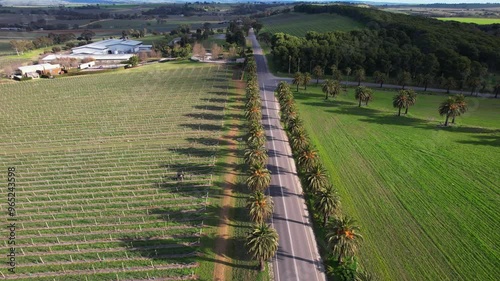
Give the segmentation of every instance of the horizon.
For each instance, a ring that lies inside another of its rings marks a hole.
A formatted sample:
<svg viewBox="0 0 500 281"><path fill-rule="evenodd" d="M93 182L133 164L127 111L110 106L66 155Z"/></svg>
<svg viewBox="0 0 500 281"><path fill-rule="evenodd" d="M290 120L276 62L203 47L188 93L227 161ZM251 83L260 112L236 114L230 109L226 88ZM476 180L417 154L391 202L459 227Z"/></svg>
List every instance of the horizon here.
<svg viewBox="0 0 500 281"><path fill-rule="evenodd" d="M411 0L407 1L397 0L333 0L329 1L305 0L282 0L282 2L354 2L384 4L404 5L435 4L500 4L500 1L482 0L462 0L458 1L448 0ZM41 0L36 3L41 2L56 4L108 4L111 2L115 2L116 4L139 3L171 3L194 2L196 1L184 0L113 0L102 0L104 1L88 0ZM14 1L10 0L0 0L0 4L10 4L14 2L32 3L34 0L18 0ZM209 2L221 2L230 3L247 2L243 0L210 0ZM262 0L257 2L276 2L276 0Z"/></svg>

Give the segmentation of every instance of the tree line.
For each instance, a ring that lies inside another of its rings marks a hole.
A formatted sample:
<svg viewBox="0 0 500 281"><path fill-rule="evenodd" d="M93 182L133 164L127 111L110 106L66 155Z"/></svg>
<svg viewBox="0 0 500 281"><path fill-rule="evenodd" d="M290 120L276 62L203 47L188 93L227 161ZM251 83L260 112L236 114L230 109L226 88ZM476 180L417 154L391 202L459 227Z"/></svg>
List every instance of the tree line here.
<svg viewBox="0 0 500 281"><path fill-rule="evenodd" d="M353 70L362 69L368 74L374 75L377 70L389 78L399 78L405 71L414 84L429 85L441 85L446 79L451 88L462 89L469 88L475 90L492 91L495 85L490 85L488 74L498 70L500 63L500 38L488 34L472 25L451 23L415 16L410 16L357 7L340 5L297 5L294 11L313 13L334 13L350 17L366 24L367 28L348 32L336 32L320 33L309 31L304 38L282 33L275 33L270 41L274 62L281 72L307 70L312 72L312 67L319 65L326 73L333 74L332 67L343 70L349 68Z"/></svg>
<svg viewBox="0 0 500 281"><path fill-rule="evenodd" d="M463 94L457 94L459 95L450 96L444 101L440 105L438 109L439 114L446 117L444 124L445 127L449 125L449 120L450 116L452 119L451 123L454 124L457 117L467 112L468 108L467 103ZM398 109L398 116L401 116L401 110L405 108L404 115L408 114L409 108L415 104L417 100L417 93L412 89L405 89L404 83L402 87L392 99L392 106ZM335 79L326 79L321 86L322 91L325 95L325 101L330 97L335 98L341 94L342 90L340 78ZM358 82L358 86L354 90L354 98L359 102L358 107L362 107L362 103L368 107L368 103L374 99L373 91L370 87L360 86ZM296 72L292 81L292 84L297 86L296 91L299 92L299 86L304 86L304 90L307 90L307 85L311 79L311 76L308 72L304 73ZM313 72L318 84L322 74L321 69L315 68ZM360 82L364 74L363 72L358 72L353 76ZM494 92L498 93L499 90L497 86ZM336 74L336 68L332 71ZM347 84L344 90L347 91Z"/></svg>
<svg viewBox="0 0 500 281"><path fill-rule="evenodd" d="M270 184L271 178L270 172L266 167L268 159L267 150L264 145L266 140L265 133L262 123L262 105L257 77L257 67L254 58L250 56L246 63L247 80L246 89L245 116L247 120L247 129L248 131L246 140L247 146L245 150L244 158L245 162L248 167L248 176L245 182L250 192L246 206L249 212L249 216L253 225L246 238L246 246L249 253L255 259L259 261L259 267L262 272L265 268L265 262L271 259L277 253L279 237L276 230L266 223L273 213L273 202L271 197L265 194Z"/></svg>
<svg viewBox="0 0 500 281"><path fill-rule="evenodd" d="M324 250L326 255L327 274L337 280L374 280L373 276L361 269L356 258L362 237L359 227L355 219L341 211L341 200L336 189L331 183L328 177L328 173L321 162L318 152L314 147L308 136L298 112L292 92L288 83L280 81L275 92L280 105L281 120L285 126L301 180L302 180L305 194L309 201L315 218L320 222L319 226L322 230L315 233L324 233L324 237L316 236L320 243L327 245ZM328 79L325 83L328 94L341 92L338 81L330 85L332 81ZM307 74L302 76L295 85L307 85Z"/></svg>

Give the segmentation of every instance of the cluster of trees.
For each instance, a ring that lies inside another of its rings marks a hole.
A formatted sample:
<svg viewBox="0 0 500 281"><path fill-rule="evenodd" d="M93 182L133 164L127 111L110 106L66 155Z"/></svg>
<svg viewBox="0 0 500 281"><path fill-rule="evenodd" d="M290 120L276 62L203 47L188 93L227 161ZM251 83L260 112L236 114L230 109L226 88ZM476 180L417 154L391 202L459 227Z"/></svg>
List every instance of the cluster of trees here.
<svg viewBox="0 0 500 281"><path fill-rule="evenodd" d="M75 35L72 33L64 33L60 34L50 33L46 36L38 37L32 40L12 40L9 42L11 47L16 53L18 55L22 54L26 51L41 48L43 48L59 44L62 44L75 39Z"/></svg>
<svg viewBox="0 0 500 281"><path fill-rule="evenodd" d="M312 199L312 209L315 217L321 221L321 226L326 234L324 237L316 237L319 239L323 238L327 245L326 249L328 269L328 274L339 280L353 280L357 278L369 278L364 280L370 280L370 276L359 268L355 258L362 236L355 220L349 216L342 213L341 208L340 198L336 190L330 182L328 177L328 173L320 161L318 152L314 148L304 128L302 119L298 115L297 109L290 86L284 82L280 82L276 90L281 112L281 119L285 126L298 168L299 173L304 184L306 196Z"/></svg>
<svg viewBox="0 0 500 281"><path fill-rule="evenodd" d="M122 38L127 38L125 37L130 36L134 38L141 38L145 36L148 32L148 29L146 28L142 28L144 29L133 29L123 30L122 33Z"/></svg>
<svg viewBox="0 0 500 281"><path fill-rule="evenodd" d="M441 116L446 116L444 126L448 126L450 116L452 119L451 123L455 124L455 118L463 114L467 111L467 104L464 95L460 94L461 95L451 96L440 105L438 111ZM417 93L411 89L405 89L403 83L403 86L393 98L392 104L394 108L398 108L398 116L401 116L401 111L404 107L405 110L404 115L408 114L409 108L415 104L417 100ZM341 93L340 75L335 79L326 79L322 86L322 90L325 95L325 100L327 100L330 96L334 98ZM367 87L358 85L355 90L355 99L359 101L358 107L361 107L363 101L368 106L369 101L373 100L373 90ZM304 74L297 72L292 80L292 84L297 85L297 91L299 91L299 85L304 85L304 90L311 79L309 72ZM360 81L363 75L362 71L355 75L356 79ZM322 75L320 70L316 69L314 72L315 77L319 77ZM496 85L495 90L496 95L500 91L500 87ZM333 73L337 73L337 69L333 69Z"/></svg>
<svg viewBox="0 0 500 281"><path fill-rule="evenodd" d="M246 67L247 75L245 113L248 131L247 140L247 148L244 155L245 162L249 167L249 175L246 180L246 184L251 193L247 200L246 206L249 212L250 219L254 223L251 230L248 234L246 240L246 244L248 251L254 259L258 260L262 272L265 268L265 262L272 258L276 254L278 247L278 233L266 222L272 214L273 210L273 202L271 197L264 194L270 184L271 178L270 172L266 167L268 156L265 146L265 132L261 122L262 118L262 114L261 110L262 106L257 77L257 69L255 60L248 57Z"/></svg>
<svg viewBox="0 0 500 281"><path fill-rule="evenodd" d="M230 44L234 43L235 44L239 46L245 46L246 44L245 34L244 30L243 25L242 25L235 21L231 21L227 29L226 36L226 42Z"/></svg>
<svg viewBox="0 0 500 281"><path fill-rule="evenodd" d="M445 127L449 125L449 117L453 118L451 123L455 123L455 118L463 114L467 111L467 104L463 95L457 95L455 96L451 96L441 103L438 109L439 114L446 117L444 125Z"/></svg>
<svg viewBox="0 0 500 281"><path fill-rule="evenodd" d="M388 77L398 78L403 72L407 72L413 81L438 86L442 80L451 80L454 88L462 89L468 87L475 89L479 87L483 90L492 89L493 85L488 85L488 71L496 71L500 62L500 38L488 34L471 25L457 25L427 18L384 12L379 10L339 5L326 6L316 5L297 5L294 10L301 12L315 13L326 12L335 13L351 17L366 24L367 28L348 32L330 32L326 33L308 32L304 38L281 33L276 34L270 39L274 63L283 71L305 69L312 71L312 66L318 65L328 73L333 65L338 69L364 69L365 73L373 75L377 70Z"/></svg>

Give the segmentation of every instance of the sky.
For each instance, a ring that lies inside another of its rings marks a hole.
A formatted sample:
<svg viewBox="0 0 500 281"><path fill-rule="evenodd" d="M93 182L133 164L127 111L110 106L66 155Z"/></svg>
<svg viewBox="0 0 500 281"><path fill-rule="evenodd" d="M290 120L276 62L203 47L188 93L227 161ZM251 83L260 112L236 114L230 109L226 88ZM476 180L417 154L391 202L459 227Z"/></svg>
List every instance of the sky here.
<svg viewBox="0 0 500 281"><path fill-rule="evenodd" d="M382 2L406 4L406 3L411 4L417 3L419 4L423 4L444 3L449 4L470 3L500 3L500 1L496 0L460 0L456 1L450 0L407 0L409 1L401 0L382 0L378 1L370 0L364 0L367 2Z"/></svg>

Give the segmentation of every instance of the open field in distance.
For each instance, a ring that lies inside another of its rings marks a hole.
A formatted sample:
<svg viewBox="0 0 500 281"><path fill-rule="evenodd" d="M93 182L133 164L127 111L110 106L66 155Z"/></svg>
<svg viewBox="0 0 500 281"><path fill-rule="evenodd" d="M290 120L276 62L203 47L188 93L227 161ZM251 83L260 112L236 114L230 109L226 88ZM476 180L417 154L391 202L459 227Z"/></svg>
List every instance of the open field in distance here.
<svg viewBox="0 0 500 281"><path fill-rule="evenodd" d="M450 17L446 17L444 18L437 18L437 19L445 21L455 21L465 23L473 23L481 25L496 24L500 24L500 18L495 19L493 18L470 18Z"/></svg>
<svg viewBox="0 0 500 281"><path fill-rule="evenodd" d="M336 31L349 31L363 28L363 24L360 23L347 17L334 14L316 14L294 13L292 12L268 17L261 19L264 26L261 32L268 32L275 33L282 32L297 36L304 36L309 31L323 32Z"/></svg>

